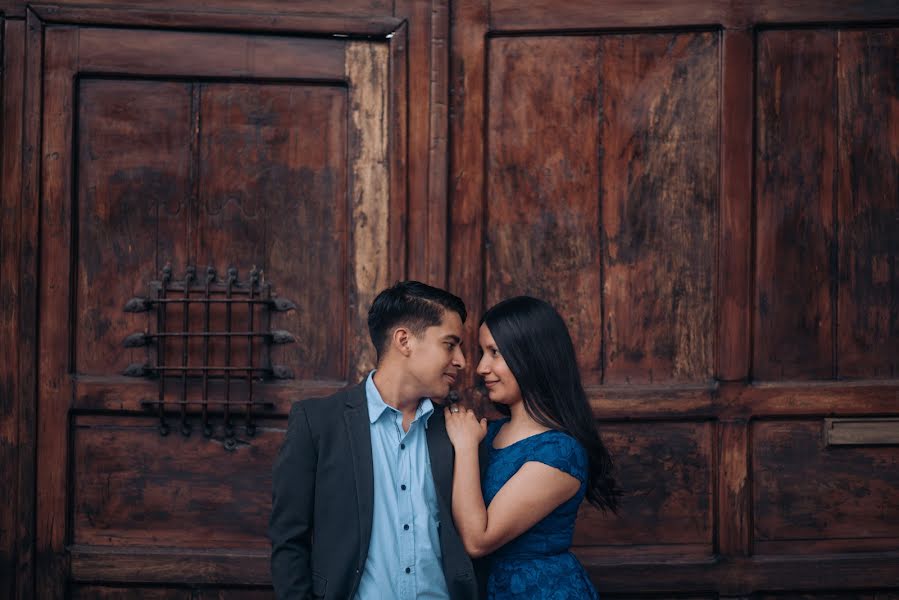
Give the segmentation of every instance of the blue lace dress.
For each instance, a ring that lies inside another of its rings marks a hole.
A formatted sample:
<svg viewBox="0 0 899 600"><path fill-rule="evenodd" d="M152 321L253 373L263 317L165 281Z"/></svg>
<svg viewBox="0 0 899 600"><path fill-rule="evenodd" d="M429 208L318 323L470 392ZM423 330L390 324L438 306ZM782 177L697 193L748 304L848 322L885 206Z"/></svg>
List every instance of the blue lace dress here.
<svg viewBox="0 0 899 600"><path fill-rule="evenodd" d="M492 554L487 585L487 600L563 600L598 599L598 595L582 566L569 551L578 509L585 495L588 460L585 450L574 438L563 432L549 431L526 438L501 449L493 448L493 440L508 418L490 423L485 441L489 458L482 486L487 507L500 489L526 462L537 461L559 469L582 481L578 492L530 529Z"/></svg>

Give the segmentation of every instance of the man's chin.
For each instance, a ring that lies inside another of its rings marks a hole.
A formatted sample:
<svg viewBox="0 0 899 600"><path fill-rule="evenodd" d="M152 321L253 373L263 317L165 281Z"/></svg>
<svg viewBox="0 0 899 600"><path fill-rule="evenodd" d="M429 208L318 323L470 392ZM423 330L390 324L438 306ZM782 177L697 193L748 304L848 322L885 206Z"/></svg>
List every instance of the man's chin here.
<svg viewBox="0 0 899 600"><path fill-rule="evenodd" d="M439 388L434 390L430 397L432 401L438 404L443 405L447 403L447 397L449 396L451 389L449 385L444 385Z"/></svg>

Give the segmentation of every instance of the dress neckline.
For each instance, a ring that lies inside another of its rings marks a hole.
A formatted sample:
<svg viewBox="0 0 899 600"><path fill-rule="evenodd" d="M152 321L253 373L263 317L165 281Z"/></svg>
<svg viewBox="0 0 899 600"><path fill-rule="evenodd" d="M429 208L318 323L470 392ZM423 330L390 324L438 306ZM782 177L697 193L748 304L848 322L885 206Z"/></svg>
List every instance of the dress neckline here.
<svg viewBox="0 0 899 600"><path fill-rule="evenodd" d="M500 420L501 425L496 429L496 433L492 436L489 442L491 451L500 451L508 449L521 443L557 430L551 429L525 437L506 446L499 448L495 447L494 442L496 437L503 426L511 420L511 419L507 417Z"/></svg>

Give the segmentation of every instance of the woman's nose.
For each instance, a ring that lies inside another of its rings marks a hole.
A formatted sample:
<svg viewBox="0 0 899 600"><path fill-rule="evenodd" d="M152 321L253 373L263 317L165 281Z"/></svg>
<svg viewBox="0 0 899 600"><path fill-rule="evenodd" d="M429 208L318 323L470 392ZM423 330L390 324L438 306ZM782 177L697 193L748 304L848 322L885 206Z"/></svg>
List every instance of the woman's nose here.
<svg viewBox="0 0 899 600"><path fill-rule="evenodd" d="M477 368L477 373L482 376L488 375L489 371L489 366L487 363L487 358L485 355L479 362Z"/></svg>

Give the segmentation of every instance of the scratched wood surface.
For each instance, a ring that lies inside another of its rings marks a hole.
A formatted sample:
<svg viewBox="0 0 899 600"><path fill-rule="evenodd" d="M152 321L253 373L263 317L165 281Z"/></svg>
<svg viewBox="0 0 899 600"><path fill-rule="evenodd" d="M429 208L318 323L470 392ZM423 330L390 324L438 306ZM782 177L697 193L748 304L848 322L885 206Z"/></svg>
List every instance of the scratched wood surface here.
<svg viewBox="0 0 899 600"><path fill-rule="evenodd" d="M371 362L363 315L376 289L405 274L450 287L469 303L466 345L485 306L513 292L543 295L558 305L571 326L595 416L616 461L626 496L618 518L582 508L574 548L605 598L896 599L898 584L896 446L826 446L825 417L881 420L897 416L899 181L897 142L899 6L886 0L733 2L433 0L352 0L348 2L245 0L54 2L52 6L0 0L3 28L0 262L0 485L16 499L0 518L0 596L15 598L271 598L264 532L266 475L291 401L328 393L361 374ZM270 387L271 418L258 438L242 437L233 455L222 450L220 436L156 439L141 402L156 396L154 382L126 380L117 373L144 355L120 348L121 337L147 324L121 313L121 304L167 261L211 263L220 271L244 256L266 274L302 310L277 318L275 325L304 334L300 344L276 350L299 379Z"/></svg>
<svg viewBox="0 0 899 600"><path fill-rule="evenodd" d="M145 361L145 350L123 350L124 336L149 328L148 315L124 313L123 305L133 295L144 295L169 262L178 281L191 263L201 284L210 265L222 280L232 266L245 281L252 267L263 271L278 295L297 303L296 311L273 317L271 327L289 330L301 343L273 349L276 362L290 366L295 378L287 387L255 382L257 400L269 385L296 400L317 389L335 390L372 366L371 352L362 340L367 307L376 292L398 275L397 244L386 244L390 222L402 222L389 182L405 182L405 162L393 159L390 135L407 106L403 90L388 94L390 60L404 55L386 41L343 41L229 34L241 52L218 54L222 33L148 32L44 25L33 15L33 28L46 43L42 93L47 111L42 114L41 227L48 237L40 252L46 278L41 281L41 343L37 475L37 597L61 597L72 580L133 582L149 576L156 585L215 582L230 586L265 585L269 576L252 561L266 555L271 466L283 438L283 428L262 427L252 436L236 423L235 448L226 448L219 407L212 410L213 433L208 439L198 432L198 407L189 408L195 436L161 437L152 416L130 417L127 412L147 413L141 403L155 397L141 381L121 376L127 364ZM112 400L109 411L76 419L63 406L82 383L103 388ZM204 360L203 343L197 339L158 343L149 356L195 365ZM202 330L203 307L167 309L167 330ZM232 331L263 329L261 313L231 309ZM231 364L246 364L250 345L240 338L231 347ZM223 330L226 310L220 306L210 312L210 330ZM160 52L142 61L133 53L138 39ZM212 342L208 365L224 364L223 344ZM199 381L189 381L187 400L200 401ZM268 414L284 416L290 403L272 403ZM181 386L168 381L167 402L180 396ZM248 388L244 381L233 388L233 399L245 398ZM129 558L144 556L147 576ZM221 380L213 383L213 401L222 397ZM306 61L281 64L299 51ZM336 265L355 264L356 275ZM243 404L233 410L242 422ZM259 366L259 344L252 351Z"/></svg>

